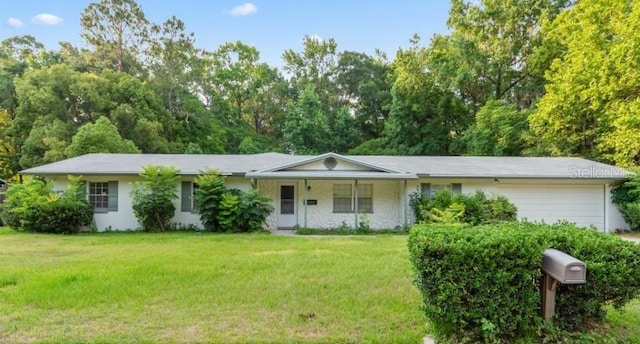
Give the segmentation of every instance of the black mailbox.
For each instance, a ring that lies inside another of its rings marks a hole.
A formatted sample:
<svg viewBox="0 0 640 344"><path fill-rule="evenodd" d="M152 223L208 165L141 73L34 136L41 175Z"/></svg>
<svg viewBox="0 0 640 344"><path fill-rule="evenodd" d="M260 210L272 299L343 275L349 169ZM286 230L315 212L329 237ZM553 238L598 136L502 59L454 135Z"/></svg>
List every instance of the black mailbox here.
<svg viewBox="0 0 640 344"><path fill-rule="evenodd" d="M556 249L548 249L544 251L542 261L542 270L547 274L562 284L582 284L586 283L586 264L576 258Z"/></svg>

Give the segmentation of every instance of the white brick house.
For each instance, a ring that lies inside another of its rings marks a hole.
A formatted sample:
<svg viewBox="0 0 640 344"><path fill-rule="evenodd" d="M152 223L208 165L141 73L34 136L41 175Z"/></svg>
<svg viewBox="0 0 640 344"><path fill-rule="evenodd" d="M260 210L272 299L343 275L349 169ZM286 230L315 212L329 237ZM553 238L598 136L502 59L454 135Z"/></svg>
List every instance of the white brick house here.
<svg viewBox="0 0 640 344"><path fill-rule="evenodd" d="M21 171L22 175L38 175L53 181L56 188L64 189L68 175L81 175L87 183L88 201L95 206L95 219L99 230L120 230L135 229L138 225L133 213L130 197L131 182L138 180L142 167L149 164L174 166L181 171L181 180L176 186L177 195L175 222L200 226L199 216L193 209L193 181L200 171L211 167L226 177L227 187L242 189L257 188L272 199L275 210L268 218L268 228L288 229L296 227L335 228L344 223L353 227L366 215L373 229L392 228L411 224L415 221L408 202L412 192L422 192L448 188L454 192L471 193L481 189L489 194L504 194L517 206L519 218L551 223L560 220L567 220L583 226L594 226L605 232L628 227L610 198L611 185L627 178L627 172L617 167L578 158L387 156L346 156L330 153L314 156L298 156L275 153L248 155L122 154L89 154Z"/></svg>

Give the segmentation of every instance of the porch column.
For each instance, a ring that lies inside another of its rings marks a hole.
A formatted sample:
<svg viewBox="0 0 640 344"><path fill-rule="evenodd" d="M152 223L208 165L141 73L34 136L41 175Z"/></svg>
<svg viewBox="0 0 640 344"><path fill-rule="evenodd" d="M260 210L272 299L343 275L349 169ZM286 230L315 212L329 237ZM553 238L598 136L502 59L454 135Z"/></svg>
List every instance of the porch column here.
<svg viewBox="0 0 640 344"><path fill-rule="evenodd" d="M403 205L404 227L406 228L408 225L408 214L407 195L407 180L405 179L403 184L403 188L402 195Z"/></svg>
<svg viewBox="0 0 640 344"><path fill-rule="evenodd" d="M355 182L354 193L355 200L354 198L354 204L355 210L354 208L355 220L355 224L354 228L358 228L358 213L359 209L358 194L358 181L356 178Z"/></svg>
<svg viewBox="0 0 640 344"><path fill-rule="evenodd" d="M303 199L304 219L304 227L307 228L307 200L308 184L308 180L306 179L304 179L304 188Z"/></svg>

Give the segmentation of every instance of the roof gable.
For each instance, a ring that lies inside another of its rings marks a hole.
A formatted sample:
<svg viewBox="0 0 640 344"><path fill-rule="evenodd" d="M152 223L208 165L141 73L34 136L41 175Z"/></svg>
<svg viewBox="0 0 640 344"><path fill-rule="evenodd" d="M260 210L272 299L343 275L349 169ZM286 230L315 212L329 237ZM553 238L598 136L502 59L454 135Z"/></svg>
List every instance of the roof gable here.
<svg viewBox="0 0 640 344"><path fill-rule="evenodd" d="M361 178L404 179L413 179L418 177L415 174L386 167L350 157L343 156L335 153L327 153L321 155L271 167L271 168L248 172L247 177L266 178L334 178L340 179L353 178Z"/></svg>

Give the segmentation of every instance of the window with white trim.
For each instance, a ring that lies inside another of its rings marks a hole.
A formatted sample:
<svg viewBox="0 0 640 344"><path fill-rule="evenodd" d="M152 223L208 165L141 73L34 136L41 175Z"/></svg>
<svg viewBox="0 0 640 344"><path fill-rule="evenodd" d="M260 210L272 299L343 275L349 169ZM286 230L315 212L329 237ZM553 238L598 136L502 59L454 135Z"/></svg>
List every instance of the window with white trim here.
<svg viewBox="0 0 640 344"><path fill-rule="evenodd" d="M109 207L109 182L89 182L88 185L89 190L87 195L89 204L93 206L96 211L102 211L107 212Z"/></svg>
<svg viewBox="0 0 640 344"><path fill-rule="evenodd" d="M333 213L353 213L356 206L355 197L355 189L353 184L333 184ZM358 184L357 195L357 206L359 212L368 213L373 213L373 184Z"/></svg>

